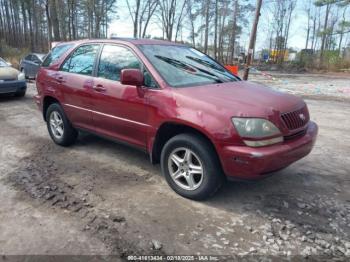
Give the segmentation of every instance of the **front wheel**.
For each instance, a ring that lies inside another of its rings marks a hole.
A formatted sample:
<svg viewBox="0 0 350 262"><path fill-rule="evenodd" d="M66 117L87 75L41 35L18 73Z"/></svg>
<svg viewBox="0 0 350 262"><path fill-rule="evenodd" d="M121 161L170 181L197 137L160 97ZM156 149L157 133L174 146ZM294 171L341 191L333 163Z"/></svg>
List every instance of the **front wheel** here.
<svg viewBox="0 0 350 262"><path fill-rule="evenodd" d="M49 105L46 113L46 117L47 127L50 135L53 141L57 144L63 146L68 146L74 143L77 137L78 133L71 124L60 105L56 103Z"/></svg>
<svg viewBox="0 0 350 262"><path fill-rule="evenodd" d="M213 147L206 139L198 135L190 134L180 134L170 139L165 145L162 151L161 158L161 168L168 184L173 190L182 196L192 199L199 200L207 198L213 195L221 187L224 178L219 160Z"/></svg>

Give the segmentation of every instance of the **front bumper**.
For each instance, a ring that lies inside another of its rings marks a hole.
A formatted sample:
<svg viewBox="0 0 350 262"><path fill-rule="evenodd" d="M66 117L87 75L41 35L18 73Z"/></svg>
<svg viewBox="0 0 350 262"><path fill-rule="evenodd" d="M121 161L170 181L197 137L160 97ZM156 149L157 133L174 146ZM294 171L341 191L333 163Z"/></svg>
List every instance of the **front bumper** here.
<svg viewBox="0 0 350 262"><path fill-rule="evenodd" d="M258 148L254 148L245 146L228 146L224 147L221 153L222 158L221 159L224 171L226 175L229 179L236 179L251 180L263 178L267 174L284 168L309 154L314 146L318 132L318 127L315 123L310 121L305 135L299 138L276 145Z"/></svg>
<svg viewBox="0 0 350 262"><path fill-rule="evenodd" d="M25 80L15 80L11 81L0 81L0 94L5 94L16 93L20 92L25 91L27 87L26 82Z"/></svg>

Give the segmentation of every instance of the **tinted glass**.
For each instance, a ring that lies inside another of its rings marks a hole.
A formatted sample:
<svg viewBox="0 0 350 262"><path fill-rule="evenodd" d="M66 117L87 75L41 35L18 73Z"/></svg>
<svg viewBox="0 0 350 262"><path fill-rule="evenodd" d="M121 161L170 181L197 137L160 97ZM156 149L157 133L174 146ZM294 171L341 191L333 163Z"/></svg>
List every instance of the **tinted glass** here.
<svg viewBox="0 0 350 262"><path fill-rule="evenodd" d="M237 81L240 80L225 69L225 68L209 57L195 49L184 46L162 45L143 45L139 47L168 84L174 87L181 87L228 82Z"/></svg>
<svg viewBox="0 0 350 262"><path fill-rule="evenodd" d="M156 82L154 80L150 73L149 73L145 68L143 73L144 75L144 85L147 87L153 88L157 88L158 86Z"/></svg>
<svg viewBox="0 0 350 262"><path fill-rule="evenodd" d="M41 61L43 61L44 57L45 59L45 54L36 54L36 57Z"/></svg>
<svg viewBox="0 0 350 262"><path fill-rule="evenodd" d="M73 47L73 44L64 44L66 45L61 45L54 47L51 51L46 57L46 58L42 64L43 67L47 67L51 65L55 62L69 49Z"/></svg>
<svg viewBox="0 0 350 262"><path fill-rule="evenodd" d="M99 45L95 44L97 45L84 45L76 49L64 63L61 68L62 71L86 75L92 75L93 68L96 56L99 49Z"/></svg>
<svg viewBox="0 0 350 262"><path fill-rule="evenodd" d="M32 60L32 55L27 55L25 58L25 60L30 61Z"/></svg>
<svg viewBox="0 0 350 262"><path fill-rule="evenodd" d="M32 61L36 63L40 63L42 61L35 55L32 56Z"/></svg>
<svg viewBox="0 0 350 262"><path fill-rule="evenodd" d="M132 68L135 69L141 69L141 64L137 57L129 50L123 47L112 45L105 45L103 48L98 68L98 77L106 78L107 79L118 81L120 80L120 74L122 69Z"/></svg>

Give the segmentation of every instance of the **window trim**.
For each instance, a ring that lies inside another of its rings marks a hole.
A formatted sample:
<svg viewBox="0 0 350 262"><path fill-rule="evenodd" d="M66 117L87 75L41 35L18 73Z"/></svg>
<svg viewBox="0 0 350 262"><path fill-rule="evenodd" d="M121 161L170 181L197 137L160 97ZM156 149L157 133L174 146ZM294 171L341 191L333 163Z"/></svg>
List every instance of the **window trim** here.
<svg viewBox="0 0 350 262"><path fill-rule="evenodd" d="M98 55L100 52L102 44L97 42L93 42L91 43L84 43L75 47L65 58L63 62L61 63L59 67L59 71L61 72L78 75L83 76L87 76L94 77L94 72L95 66L98 61L97 62ZM78 48L85 46L89 46L87 45L97 45L99 46L94 59L92 72L90 75L75 73L77 72L69 72L62 70L63 65L65 64L68 59L70 59L70 58Z"/></svg>
<svg viewBox="0 0 350 262"><path fill-rule="evenodd" d="M55 48L64 46L68 46L68 49L61 55L65 56L63 55L69 51L69 50L73 48L74 44L70 43L63 43L65 44L60 44L52 48L49 53L45 55L43 60L42 63L41 67L46 68L50 68L53 64L58 62L62 57L62 56L58 58L55 62L52 63L52 60L51 63L49 65L45 66L43 65L48 58L51 53L52 55L52 52ZM62 61L61 65L63 63Z"/></svg>
<svg viewBox="0 0 350 262"><path fill-rule="evenodd" d="M126 45L118 43L101 43L101 47L98 54L98 60L93 71L93 77L94 77L111 81L116 82L121 84L121 82L117 80L115 80L104 78L98 76L98 68L100 64L101 57L104 46L108 45L111 46L116 46L124 48L130 51L139 61L141 66L141 70L142 72L146 69L151 76L156 85L156 87L152 87L144 86L148 89L157 90L157 89L161 89L159 84L155 77L152 74L138 54L130 47Z"/></svg>

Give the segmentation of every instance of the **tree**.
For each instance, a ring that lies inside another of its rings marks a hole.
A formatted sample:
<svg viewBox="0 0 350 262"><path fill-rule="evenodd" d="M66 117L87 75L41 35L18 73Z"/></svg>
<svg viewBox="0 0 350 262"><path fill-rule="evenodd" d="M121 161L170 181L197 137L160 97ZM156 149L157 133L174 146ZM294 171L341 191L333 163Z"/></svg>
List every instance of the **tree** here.
<svg viewBox="0 0 350 262"><path fill-rule="evenodd" d="M133 29L134 27L133 36L136 38L138 35L138 26L139 15L141 0L135 0L135 6L136 7L132 8L129 2L131 1L127 0L126 1L133 23Z"/></svg>
<svg viewBox="0 0 350 262"><path fill-rule="evenodd" d="M163 32L166 38L166 39L171 41L173 38L174 28L178 28L181 24L183 17L184 8L186 5L186 0L161 0L159 3L159 10Z"/></svg>
<svg viewBox="0 0 350 262"><path fill-rule="evenodd" d="M344 5L349 4L349 0L317 0L315 3L316 6L322 7L326 6L324 21L323 27L323 31L321 33L322 38L321 42L320 57L320 66L322 66L324 61L323 61L326 44L327 37L329 34L328 25L330 12L333 6L336 4Z"/></svg>
<svg viewBox="0 0 350 262"><path fill-rule="evenodd" d="M44 51L48 49L52 41L63 41L89 37L107 37L107 26L111 15L115 13L115 6L116 0L14 0L0 0L0 37L5 43L14 47L28 47L34 51Z"/></svg>
<svg viewBox="0 0 350 262"><path fill-rule="evenodd" d="M292 20L292 16L296 6L296 0L276 0L274 4L274 19L275 19L273 23L275 32L275 37L274 52L275 56L273 57L275 62L276 62L280 65L283 63L288 43L289 37L290 25Z"/></svg>

